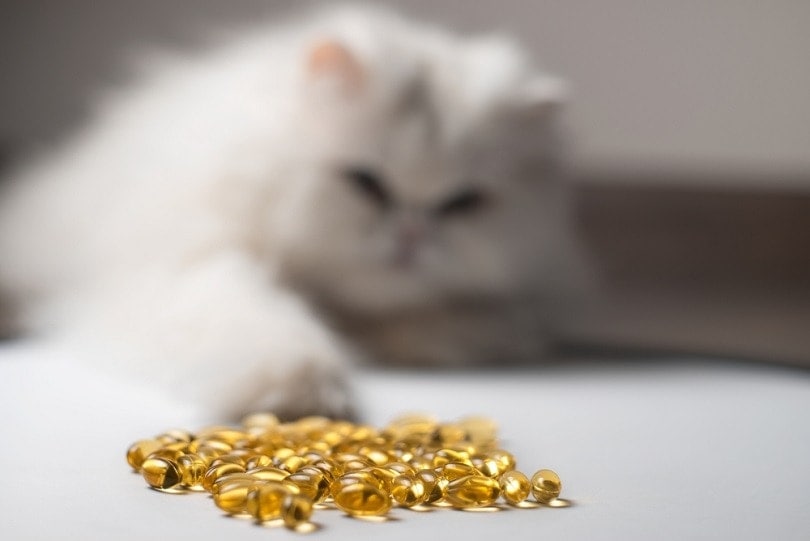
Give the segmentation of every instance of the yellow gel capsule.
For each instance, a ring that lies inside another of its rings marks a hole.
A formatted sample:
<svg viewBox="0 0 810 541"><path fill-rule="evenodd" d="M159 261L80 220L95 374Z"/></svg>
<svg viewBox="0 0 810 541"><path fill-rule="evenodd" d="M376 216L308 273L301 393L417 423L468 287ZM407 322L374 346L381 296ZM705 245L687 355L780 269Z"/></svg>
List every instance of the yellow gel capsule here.
<svg viewBox="0 0 810 541"><path fill-rule="evenodd" d="M281 469L273 467L257 467L252 469L246 470L246 473L258 479L264 480L281 481L289 476L290 473Z"/></svg>
<svg viewBox="0 0 810 541"><path fill-rule="evenodd" d="M219 429L207 432L204 435L210 440L216 440L224 442L234 447L239 443L250 442L254 436L243 430L230 427L222 427Z"/></svg>
<svg viewBox="0 0 810 541"><path fill-rule="evenodd" d="M308 522L312 514L313 506L312 501L302 495L288 494L283 500L281 506L281 517L285 525L289 528L294 528Z"/></svg>
<svg viewBox="0 0 810 541"><path fill-rule="evenodd" d="M476 476L469 476L454 480L449 483L445 497L445 501L456 507L478 507L491 505L495 503L500 494L500 487L498 481L488 477L480 475Z"/></svg>
<svg viewBox="0 0 810 541"><path fill-rule="evenodd" d="M279 425L279 419L273 413L253 413L242 418L241 425L248 429L259 428L265 430L273 429Z"/></svg>
<svg viewBox="0 0 810 541"><path fill-rule="evenodd" d="M449 481L445 478L437 474L433 470L427 469L417 471L416 476L424 483L427 496L425 502L428 503L434 503L442 500L445 496Z"/></svg>
<svg viewBox="0 0 810 541"><path fill-rule="evenodd" d="M257 454L249 458L245 463L245 468L248 470L255 468L267 467L272 466L273 462L271 457L267 455L263 454Z"/></svg>
<svg viewBox="0 0 810 541"><path fill-rule="evenodd" d="M304 458L300 456L295 455L287 458L282 461L278 464L278 468L293 473L302 467L309 464Z"/></svg>
<svg viewBox="0 0 810 541"><path fill-rule="evenodd" d="M250 489L246 498L245 509L252 517L261 522L275 519L281 517L282 507L282 503L285 497L290 494L290 490L278 482L268 482Z"/></svg>
<svg viewBox="0 0 810 541"><path fill-rule="evenodd" d="M330 491L333 497L344 488L350 485L359 484L365 484L372 485L382 491L384 490L382 482L369 471L365 470L359 470L347 473L332 482L330 486Z"/></svg>
<svg viewBox="0 0 810 541"><path fill-rule="evenodd" d="M297 471L296 474L308 476L316 489L314 497L311 498L314 503L319 503L326 499L330 494L331 480L329 476L313 466L305 466Z"/></svg>
<svg viewBox="0 0 810 541"><path fill-rule="evenodd" d="M315 461L310 465L316 468L326 475L331 481L336 479L345 472L333 461L330 459L326 458L324 459Z"/></svg>
<svg viewBox="0 0 810 541"><path fill-rule="evenodd" d="M215 504L221 509L231 514L237 514L246 512L247 497L250 490L255 488L257 481L248 477L238 476L233 476L224 481L218 486L218 490L212 495Z"/></svg>
<svg viewBox="0 0 810 541"><path fill-rule="evenodd" d="M390 462L384 466L387 470L391 471L397 474L406 474L415 475L416 471L413 466L407 463L403 462Z"/></svg>
<svg viewBox="0 0 810 541"><path fill-rule="evenodd" d="M225 454L218 457L209 462L209 467L215 467L224 464L235 464L245 468L245 462L243 458L239 456L234 456L230 454Z"/></svg>
<svg viewBox="0 0 810 541"><path fill-rule="evenodd" d="M492 445L496 442L497 428L496 424L491 418L476 416L470 416L462 419L456 424L465 431L465 439L473 445L477 447L487 447Z"/></svg>
<svg viewBox="0 0 810 541"><path fill-rule="evenodd" d="M176 462L181 475L181 481L184 486L197 489L202 488L202 483L207 469L205 463L200 457L190 452L179 457Z"/></svg>
<svg viewBox="0 0 810 541"><path fill-rule="evenodd" d="M163 444L157 440L151 439L145 439L134 442L128 449L126 455L127 462L135 471L139 471L147 456L153 453L161 448Z"/></svg>
<svg viewBox="0 0 810 541"><path fill-rule="evenodd" d="M513 470L503 474L499 480L502 497L507 503L515 505L524 501L528 496L531 491L531 484L527 476L521 472Z"/></svg>
<svg viewBox="0 0 810 541"><path fill-rule="evenodd" d="M514 470L516 466L516 461L514 456L510 453L502 449L498 449L486 453L486 457L493 459L499 463L501 471L504 472Z"/></svg>
<svg viewBox="0 0 810 541"><path fill-rule="evenodd" d="M456 463L471 464L470 458L468 452L450 449L440 449L435 452L433 459L433 467L438 467L443 466L449 463Z"/></svg>
<svg viewBox="0 0 810 541"><path fill-rule="evenodd" d="M412 507L424 503L428 496L425 485L421 478L408 474L402 474L394 479L390 492L392 499L401 506L406 507Z"/></svg>
<svg viewBox="0 0 810 541"><path fill-rule="evenodd" d="M473 475L476 476L483 475L475 467L469 464L457 462L450 462L442 466L434 468L434 470L438 475L443 477L452 482L453 481L460 478Z"/></svg>
<svg viewBox="0 0 810 541"><path fill-rule="evenodd" d="M352 471L361 470L374 466L373 462L365 457L357 455L344 454L334 457L344 472L348 472Z"/></svg>
<svg viewBox="0 0 810 541"><path fill-rule="evenodd" d="M141 467L142 476L151 487L159 489L170 489L181 483L181 475L176 464L169 460L162 458L147 458L143 463Z"/></svg>
<svg viewBox="0 0 810 541"><path fill-rule="evenodd" d="M453 423L447 423L439 426L436 436L439 443L445 446L451 446L463 442L466 436L465 430L457 424Z"/></svg>
<svg viewBox="0 0 810 541"><path fill-rule="evenodd" d="M558 497L561 492L562 485L559 477L553 470L543 469L538 471L532 476L531 483L533 496L539 503L548 503Z"/></svg>
<svg viewBox="0 0 810 541"><path fill-rule="evenodd" d="M214 482L209 492L212 496L218 493L225 484L238 479L247 483L257 486L266 482L248 475L245 473L230 473L221 476Z"/></svg>
<svg viewBox="0 0 810 541"><path fill-rule="evenodd" d="M398 474L385 468L379 467L372 467L362 471L367 471L379 481L381 489L387 492L390 490L394 480Z"/></svg>
<svg viewBox="0 0 810 541"><path fill-rule="evenodd" d="M155 439L165 444L181 442L189 443L193 439L192 434L187 431L180 429L171 429L156 436Z"/></svg>
<svg viewBox="0 0 810 541"><path fill-rule="evenodd" d="M245 471L244 467L238 464L228 463L220 463L222 464L212 466L208 468L203 479L202 484L203 488L207 491L211 493L213 484L222 476L233 473L244 473Z"/></svg>
<svg viewBox="0 0 810 541"><path fill-rule="evenodd" d="M422 455L418 455L411 458L408 463L413 469L416 473L416 471L432 469L433 467L432 459L426 457Z"/></svg>
<svg viewBox="0 0 810 541"><path fill-rule="evenodd" d="M476 469L484 475L495 478L498 477L504 473L502 469L502 464L496 460L492 458L473 457L472 462Z"/></svg>
<svg viewBox="0 0 810 541"><path fill-rule="evenodd" d="M166 446L163 446L159 449L148 455L146 458L159 458L170 461L174 462L181 456L186 453L182 450L178 449L170 445Z"/></svg>
<svg viewBox="0 0 810 541"><path fill-rule="evenodd" d="M384 515L391 509L391 499L386 493L375 485L366 483L358 483L342 487L334 496L334 502L337 507L347 513L354 516L365 516Z"/></svg>
<svg viewBox="0 0 810 541"><path fill-rule="evenodd" d="M402 435L399 437L410 434L430 434L439 426L439 420L432 415L421 413L410 413L398 417L390 421L386 429Z"/></svg>
<svg viewBox="0 0 810 541"><path fill-rule="evenodd" d="M323 500L328 493L328 485L322 485L321 482L324 478L322 474L314 475L310 475L306 473L296 473L290 475L282 481L282 484L293 489L298 491L301 495L314 502L319 502Z"/></svg>
<svg viewBox="0 0 810 541"><path fill-rule="evenodd" d="M233 446L226 442L214 439L205 439L197 438L188 444L188 452L193 452L199 454L205 453L214 456L220 456L230 452L233 448Z"/></svg>

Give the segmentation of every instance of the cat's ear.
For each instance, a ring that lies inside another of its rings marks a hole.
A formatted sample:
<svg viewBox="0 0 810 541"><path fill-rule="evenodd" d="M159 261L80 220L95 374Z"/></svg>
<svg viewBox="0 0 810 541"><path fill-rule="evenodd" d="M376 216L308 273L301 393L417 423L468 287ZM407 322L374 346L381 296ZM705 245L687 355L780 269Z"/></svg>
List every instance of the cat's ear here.
<svg viewBox="0 0 810 541"><path fill-rule="evenodd" d="M353 52L337 40L331 39L325 39L314 43L310 47L307 54L305 67L309 80L316 84L334 89L347 95L355 94L363 88L365 73L362 65Z"/></svg>
<svg viewBox="0 0 810 541"><path fill-rule="evenodd" d="M567 84L560 79L548 76L536 76L521 87L514 99L514 104L519 112L533 116L543 116L559 109L566 101L569 93Z"/></svg>

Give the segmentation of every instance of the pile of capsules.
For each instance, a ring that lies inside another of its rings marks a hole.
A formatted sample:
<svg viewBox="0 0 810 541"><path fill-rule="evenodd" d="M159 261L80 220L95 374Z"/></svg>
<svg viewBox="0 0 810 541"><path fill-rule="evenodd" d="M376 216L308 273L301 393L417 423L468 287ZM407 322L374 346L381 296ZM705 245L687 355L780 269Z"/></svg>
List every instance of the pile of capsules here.
<svg viewBox="0 0 810 541"><path fill-rule="evenodd" d="M452 423L442 423L427 415L410 415L397 418L382 429L319 417L307 417L291 423L281 423L273 414L261 413L246 416L239 427L223 426L208 427L193 434L182 430L171 430L150 439L139 440L131 445L126 454L129 465L141 474L150 487L167 492L206 491L217 506L228 514L252 516L259 523L274 521L304 532L314 509L337 508L354 517L384 516L395 506L420 509L429 506L465 509L498 506L501 502L520 507L560 504L561 481L553 470L539 470L530 478L517 470L514 455L498 447L495 423L484 417L468 417ZM531 493L536 503L526 501Z"/></svg>

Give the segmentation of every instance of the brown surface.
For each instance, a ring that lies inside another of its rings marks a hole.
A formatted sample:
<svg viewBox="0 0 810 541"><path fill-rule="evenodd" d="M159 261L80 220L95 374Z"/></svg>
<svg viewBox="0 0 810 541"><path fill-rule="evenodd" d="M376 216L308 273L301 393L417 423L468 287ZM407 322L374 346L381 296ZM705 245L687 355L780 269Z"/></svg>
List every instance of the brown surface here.
<svg viewBox="0 0 810 541"><path fill-rule="evenodd" d="M601 278L596 293L591 296L580 319L569 330L575 341L610 346L624 346L753 358L774 361L810 364L810 194L744 189L702 188L638 180L619 182L597 182L582 180L576 185L577 226Z"/></svg>

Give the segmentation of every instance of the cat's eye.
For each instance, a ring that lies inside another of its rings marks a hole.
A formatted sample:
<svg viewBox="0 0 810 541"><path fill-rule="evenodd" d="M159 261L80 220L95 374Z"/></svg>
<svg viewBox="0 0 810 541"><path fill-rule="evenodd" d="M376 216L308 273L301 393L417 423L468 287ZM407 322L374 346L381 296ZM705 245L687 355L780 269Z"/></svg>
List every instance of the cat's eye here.
<svg viewBox="0 0 810 541"><path fill-rule="evenodd" d="M441 217L466 214L480 210L488 203L489 197L482 190L475 188L466 188L456 193L443 201L436 207L435 211L436 215Z"/></svg>
<svg viewBox="0 0 810 541"><path fill-rule="evenodd" d="M342 177L351 183L354 188L383 208L387 208L391 206L392 202L392 198L390 193L386 187L381 175L372 169L363 167L346 168L342 172Z"/></svg>

